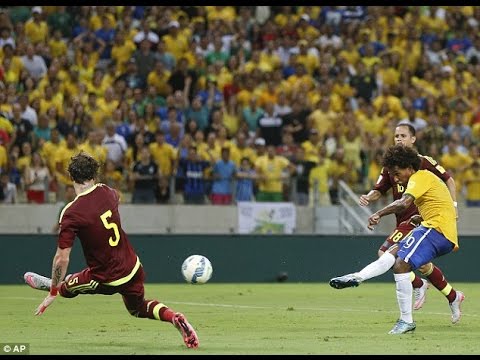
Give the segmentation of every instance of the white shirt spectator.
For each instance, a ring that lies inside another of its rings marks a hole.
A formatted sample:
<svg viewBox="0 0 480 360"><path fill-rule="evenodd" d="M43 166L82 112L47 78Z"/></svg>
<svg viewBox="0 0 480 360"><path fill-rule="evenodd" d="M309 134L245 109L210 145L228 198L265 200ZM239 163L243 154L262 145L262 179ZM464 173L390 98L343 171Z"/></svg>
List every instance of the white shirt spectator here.
<svg viewBox="0 0 480 360"><path fill-rule="evenodd" d="M228 34L221 36L222 44L222 51L224 51L229 54L230 54L231 49L231 45L234 38L234 35Z"/></svg>
<svg viewBox="0 0 480 360"><path fill-rule="evenodd" d="M2 47L6 44L10 44L15 50L15 39L14 41L13 37L9 36L9 37L5 39L0 37L0 48L4 48Z"/></svg>
<svg viewBox="0 0 480 360"><path fill-rule="evenodd" d="M135 35L133 39L134 43L138 44L142 42L146 37L151 43L156 44L159 42L159 36L155 33L149 30L147 34L145 31L141 30Z"/></svg>
<svg viewBox="0 0 480 360"><path fill-rule="evenodd" d="M48 187L48 183L50 178L50 174L47 167L43 167L39 169L35 169L29 166L25 170L26 174L29 179L33 179L33 181L28 187L29 190L42 191L46 191Z"/></svg>
<svg viewBox="0 0 480 360"><path fill-rule="evenodd" d="M35 55L31 56L25 55L21 57L21 60L24 66L30 75L31 76L36 80L40 80L46 73L47 72L47 68L46 64L44 60L41 56L37 55Z"/></svg>
<svg viewBox="0 0 480 360"><path fill-rule="evenodd" d="M480 63L480 36L478 36L474 41L474 42L473 46L469 47L467 50L465 54L465 58L467 63L470 63L475 56L477 60L477 64Z"/></svg>
<svg viewBox="0 0 480 360"><path fill-rule="evenodd" d="M425 51L425 55L427 56L428 60L431 65L441 65L446 61L448 61L448 56L446 50L442 48L441 42L439 40L435 40L430 46L431 47L427 47Z"/></svg>
<svg viewBox="0 0 480 360"><path fill-rule="evenodd" d="M320 46L323 49L328 46L332 47L337 50L343 47L343 42L342 38L337 35L332 33L333 34L324 34L319 37L315 42L315 44Z"/></svg>
<svg viewBox="0 0 480 360"><path fill-rule="evenodd" d="M214 50L213 44L209 43L207 43L206 48L202 47L202 44L198 43L195 49L196 54L202 56L203 58L210 52Z"/></svg>
<svg viewBox="0 0 480 360"><path fill-rule="evenodd" d="M34 109L28 105L27 105L24 111L22 112L21 117L27 120L34 126L36 126L38 122L38 117L36 112L35 109Z"/></svg>
<svg viewBox="0 0 480 360"><path fill-rule="evenodd" d="M255 18L257 22L261 25L263 25L267 20L270 16L271 12L270 6L255 6Z"/></svg>
<svg viewBox="0 0 480 360"><path fill-rule="evenodd" d="M292 108L287 104L283 104L283 105L276 103L274 105L274 112L280 116L283 116L288 114L292 112Z"/></svg>
<svg viewBox="0 0 480 360"><path fill-rule="evenodd" d="M279 57L283 66L286 66L289 62L290 55L289 48L281 46L279 46L272 52ZM297 50L298 52L298 47Z"/></svg>
<svg viewBox="0 0 480 360"><path fill-rule="evenodd" d="M8 182L7 184L3 186L3 190L4 198L0 203L5 204L15 204L17 201L17 189L14 183Z"/></svg>
<svg viewBox="0 0 480 360"><path fill-rule="evenodd" d="M113 133L109 128L107 123L106 127L107 131L102 141L102 145L106 146L107 150L107 158L112 160L116 166L120 167L122 166L123 158L128 146L124 137L114 132L115 128L113 124Z"/></svg>

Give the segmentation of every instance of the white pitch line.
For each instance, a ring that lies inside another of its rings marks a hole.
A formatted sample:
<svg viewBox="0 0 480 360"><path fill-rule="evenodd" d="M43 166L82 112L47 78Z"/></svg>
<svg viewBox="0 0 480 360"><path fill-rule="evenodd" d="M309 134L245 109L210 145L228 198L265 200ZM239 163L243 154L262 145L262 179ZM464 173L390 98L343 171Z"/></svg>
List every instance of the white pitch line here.
<svg viewBox="0 0 480 360"><path fill-rule="evenodd" d="M2 297L4 296L0 297L0 301L1 299L5 299L22 300L37 300L41 297Z"/></svg>
<svg viewBox="0 0 480 360"><path fill-rule="evenodd" d="M295 310L314 311L331 311L358 312L381 313L397 313L399 310L383 310L363 309L359 309L343 308L340 310L337 308L327 308L297 307L288 305L284 306L265 306L229 304L200 303L189 302L169 301L164 302L168 303L184 305L200 306L215 307L242 308L249 309L271 309L282 310L291 307ZM443 316L447 313L430 312L422 311L423 314L436 315ZM462 316L466 315L474 317L478 317L480 315L474 314L466 314L462 313Z"/></svg>
<svg viewBox="0 0 480 360"><path fill-rule="evenodd" d="M297 307L289 305L281 306L269 306L249 305L229 304L207 303L172 301L164 300L165 303L170 303L175 304L195 306L216 307L230 308L247 309L266 309L283 310L286 308L292 307L294 310L311 311L333 311L354 312L383 313L397 313L399 310L385 310L363 309L342 308L340 311L338 308L304 307ZM38 298L34 297L1 297L0 299L25 300L34 301L38 301ZM431 315L445 316L446 313L430 312L422 310L421 313ZM475 317L479 317L479 314L467 314L463 313L462 316Z"/></svg>

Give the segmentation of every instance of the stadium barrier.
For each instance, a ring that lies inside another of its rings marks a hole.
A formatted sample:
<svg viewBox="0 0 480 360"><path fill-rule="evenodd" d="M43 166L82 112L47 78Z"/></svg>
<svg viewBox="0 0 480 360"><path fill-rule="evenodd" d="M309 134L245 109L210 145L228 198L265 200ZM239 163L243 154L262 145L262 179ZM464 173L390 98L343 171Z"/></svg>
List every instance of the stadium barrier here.
<svg viewBox="0 0 480 360"><path fill-rule="evenodd" d="M244 282L272 282L284 280L286 273L288 282L326 282L332 277L356 271L376 259L377 249L384 240L383 236L296 235L169 235L138 235L130 234L129 238L138 253L147 273L146 281L150 283L183 283L180 268L184 259L193 254L202 254L209 258L214 268L211 283ZM9 234L0 236L4 257L0 267L0 284L23 284L23 274L27 271L33 271L50 276L51 263L56 247L56 236L44 234L21 235ZM480 274L475 266L480 248L479 236L460 236L460 248L457 253L447 255L435 261L442 269L451 282L469 282L480 281ZM81 246L77 240L72 251L68 272L77 272L85 267ZM393 282L392 272L387 273L369 281Z"/></svg>

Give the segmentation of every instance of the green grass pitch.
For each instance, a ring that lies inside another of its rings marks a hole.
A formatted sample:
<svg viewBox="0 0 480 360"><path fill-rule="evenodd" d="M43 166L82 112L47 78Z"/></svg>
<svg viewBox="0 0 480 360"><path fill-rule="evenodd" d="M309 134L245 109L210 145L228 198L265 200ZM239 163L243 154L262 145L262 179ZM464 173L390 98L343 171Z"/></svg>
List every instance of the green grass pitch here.
<svg viewBox="0 0 480 360"><path fill-rule="evenodd" d="M465 293L466 299L462 306L463 316L459 324L452 325L450 321L450 309L444 296L432 287L428 290L426 303L422 309L414 312L417 328L414 333L395 336L387 334L398 317L394 283L367 282L358 287L339 290L332 289L325 283L285 283L228 284L210 283L202 285L178 284L146 284L146 299L156 299L185 314L196 330L200 340L200 348L186 349L177 330L170 324L154 320L133 318L126 311L120 296L81 295L73 299L58 298L42 316L37 317L32 314L46 294L23 285L0 285L0 343L28 343L32 354L174 354L178 355L255 354L279 355L364 354L480 354L480 328L479 324L480 304L480 285L471 283L451 284Z"/></svg>

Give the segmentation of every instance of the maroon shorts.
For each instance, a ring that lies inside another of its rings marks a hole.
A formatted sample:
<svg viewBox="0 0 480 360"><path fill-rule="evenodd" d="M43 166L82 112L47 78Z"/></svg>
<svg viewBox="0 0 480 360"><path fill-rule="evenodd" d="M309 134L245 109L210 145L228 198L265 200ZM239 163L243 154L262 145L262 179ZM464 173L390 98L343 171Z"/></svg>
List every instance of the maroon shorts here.
<svg viewBox="0 0 480 360"><path fill-rule="evenodd" d="M230 194L212 194L210 198L211 199L211 203L215 205L230 205L232 202L232 195Z"/></svg>
<svg viewBox="0 0 480 360"><path fill-rule="evenodd" d="M27 190L26 194L28 202L32 203L36 203L41 204L45 203L45 191L41 190Z"/></svg>
<svg viewBox="0 0 480 360"><path fill-rule="evenodd" d="M396 243L397 243L401 240L414 229L414 224L413 226L410 222L406 221L399 224L394 230L387 238L383 244L381 245L380 250L384 252L387 250Z"/></svg>
<svg viewBox="0 0 480 360"><path fill-rule="evenodd" d="M87 268L80 272L72 274L67 280L63 282L60 288L60 294L62 297L71 298L75 297L80 294L95 294L112 295L118 293L123 296L123 300L127 309L137 309L144 300L144 284L145 274L142 266L141 265L131 280L124 284L117 286L111 286L100 283L92 278L92 275L89 268Z"/></svg>

